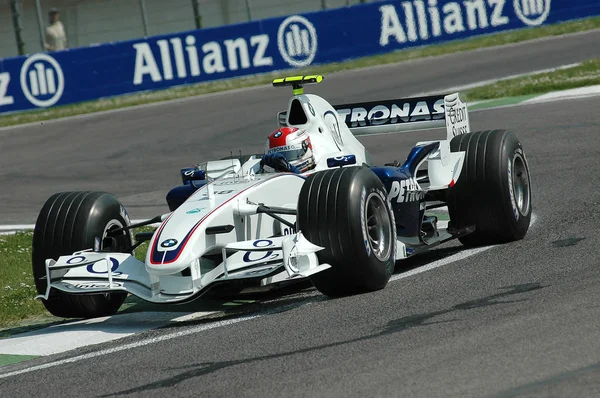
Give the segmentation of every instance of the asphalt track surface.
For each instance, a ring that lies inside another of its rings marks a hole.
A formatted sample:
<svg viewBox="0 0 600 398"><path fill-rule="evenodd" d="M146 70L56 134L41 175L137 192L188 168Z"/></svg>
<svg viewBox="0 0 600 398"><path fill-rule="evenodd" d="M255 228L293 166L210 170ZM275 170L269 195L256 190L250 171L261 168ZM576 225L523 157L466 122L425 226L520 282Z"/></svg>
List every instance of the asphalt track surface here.
<svg viewBox="0 0 600 398"><path fill-rule="evenodd" d="M49 396L67 397L164 396L249 397L316 396L368 397L383 396L587 397L600 395L600 270L598 257L600 214L600 176L597 172L600 97L474 112L471 117L472 129L505 128L514 130L524 145L530 165L536 221L524 240L496 247L434 269L394 281L379 292L332 300L321 296L312 289L241 308L241 313L228 315L229 324L216 324L211 319L148 332L120 341L21 363L0 369L0 397ZM143 119L145 136L144 151L155 153L161 167L140 159L148 171L160 174L162 166L197 155L190 147L192 142L203 148L210 142L217 146L211 155L228 146L218 134L191 132L200 113L188 102L117 114L109 118L125 132L120 137L139 152L142 144L131 139ZM259 116L251 110L271 106L275 98L285 102L288 93L254 91L252 101L234 118L223 118L212 123L245 148L252 149L249 137L262 138L265 127L272 126L272 118ZM415 140L438 137L440 132L365 137L361 140L382 162L402 155ZM451 243L419 258L397 264L397 276L462 251L461 247ZM1 374L88 353L88 359L7 377ZM333 87L349 89L348 97L369 81L355 71L344 85L342 74L331 79ZM93 149L63 161L65 170L76 158L83 171L107 186L112 180L110 173L92 174L84 156ZM95 129L96 119L76 121L89 146L101 152L103 146L85 128ZM224 107L226 101L238 106L244 95L216 97L202 106ZM55 137L70 130L72 122L47 125L47 133ZM120 161L124 175L133 163L122 155L110 160L116 169ZM68 154L63 148L45 143L46 152ZM136 344L145 339L153 343L120 350L124 343ZM164 175L149 186L154 190L168 176ZM163 153L165 147L178 148L179 152ZM382 97L395 91L380 87ZM171 121L166 133L156 132ZM317 91L336 92L325 85ZM139 177L149 185L146 171ZM114 350L98 357L98 350ZM181 336L166 339L174 332ZM366 96L375 99L376 91Z"/></svg>
<svg viewBox="0 0 600 398"><path fill-rule="evenodd" d="M114 193L123 201L133 218L148 218L168 211L165 201L166 192L180 182L179 169L208 160L222 158L231 152L256 153L263 151L266 137L276 126L275 113L284 109L291 94L289 89L265 87L230 94L220 94L119 112L85 117L27 127L0 129L0 224L34 224L38 212L47 198L55 192L78 190L99 190ZM411 95L579 62L600 56L600 30L508 46L421 60L326 76L326 82L316 87L309 87L306 92L315 92L334 103L341 103L405 97ZM371 148L375 161L382 163L398 157L405 157L414 142L408 139L405 146L382 145Z"/></svg>

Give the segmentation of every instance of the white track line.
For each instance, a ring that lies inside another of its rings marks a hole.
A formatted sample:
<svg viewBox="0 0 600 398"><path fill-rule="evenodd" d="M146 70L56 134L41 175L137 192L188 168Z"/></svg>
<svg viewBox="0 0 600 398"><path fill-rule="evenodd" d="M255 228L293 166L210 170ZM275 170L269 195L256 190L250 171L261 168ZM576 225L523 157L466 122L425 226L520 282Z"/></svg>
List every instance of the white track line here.
<svg viewBox="0 0 600 398"><path fill-rule="evenodd" d="M445 258L432 262L425 266L419 267L410 271L404 273L393 275L390 280L390 282L396 281L405 278L418 274L429 271L442 266L455 262L462 260L495 247L496 246L487 246L474 249L470 249L461 251L455 254Z"/></svg>
<svg viewBox="0 0 600 398"><path fill-rule="evenodd" d="M212 329L229 325L257 318L262 315L252 315L229 320L219 321L194 327L177 332L146 339L131 343L82 355L34 366L16 371L0 374L0 379L58 366L69 363L73 363L97 357L115 353L135 348L140 347L197 333Z"/></svg>
<svg viewBox="0 0 600 398"><path fill-rule="evenodd" d="M65 352L87 346L108 342L151 330L176 322L187 321L217 313L219 311L187 312L177 312L141 311L143 312L123 313L111 316L90 319L60 324L20 334L4 339L0 339L0 355L23 355L46 356Z"/></svg>
<svg viewBox="0 0 600 398"><path fill-rule="evenodd" d="M220 327L226 326L245 321L258 318L271 312L276 312L281 308L269 311L262 314L242 316L243 317L210 323L194 327L181 331L141 340L136 342L73 357L30 367L8 373L0 374L0 379L6 378L62 365L64 364L77 362L118 352L148 345L189 335ZM393 276L389 281L392 282L434 269L472 256L488 250L496 246L488 246L479 248L466 250L416 269L402 274ZM537 220L536 214L532 214L530 226L531 228Z"/></svg>
<svg viewBox="0 0 600 398"><path fill-rule="evenodd" d="M13 225L0 225L0 231L12 231L30 229L34 229L35 224L15 224Z"/></svg>
<svg viewBox="0 0 600 398"><path fill-rule="evenodd" d="M593 86L588 86L574 89L564 90L556 92L552 92L540 95L525 101L526 104L530 104L548 102L559 100L585 98L600 95L600 85L595 85Z"/></svg>

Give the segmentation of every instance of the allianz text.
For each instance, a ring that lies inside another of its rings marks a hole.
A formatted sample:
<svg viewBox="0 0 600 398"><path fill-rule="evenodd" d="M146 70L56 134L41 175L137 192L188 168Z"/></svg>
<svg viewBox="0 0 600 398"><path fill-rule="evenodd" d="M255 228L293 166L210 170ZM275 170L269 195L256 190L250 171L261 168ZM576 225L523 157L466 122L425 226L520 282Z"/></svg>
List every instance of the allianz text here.
<svg viewBox="0 0 600 398"><path fill-rule="evenodd" d="M133 84L138 85L144 82L145 77L149 77L152 82L200 76L202 73L211 74L273 65L273 58L265 55L269 42L269 36L265 34L250 36L248 41L244 38L225 40L221 43L214 40L197 45L195 35L188 35L184 38L176 37L158 40L154 42L141 42L133 45L136 52Z"/></svg>
<svg viewBox="0 0 600 398"><path fill-rule="evenodd" d="M549 13L551 4L550 0L466 0L458 2L439 0L414 0L399 2L395 5L391 4L382 5L379 9L381 16L380 46L385 46L396 43L414 42L469 31L483 30L509 24L509 7L514 7L514 13L524 24L533 26L543 23Z"/></svg>

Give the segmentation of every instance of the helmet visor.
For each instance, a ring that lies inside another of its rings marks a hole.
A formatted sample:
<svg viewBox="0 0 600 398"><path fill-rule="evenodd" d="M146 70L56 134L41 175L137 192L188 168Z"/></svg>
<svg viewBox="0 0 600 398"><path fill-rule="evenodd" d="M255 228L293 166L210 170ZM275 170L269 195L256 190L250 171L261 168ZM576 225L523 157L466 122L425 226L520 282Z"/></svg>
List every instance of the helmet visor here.
<svg viewBox="0 0 600 398"><path fill-rule="evenodd" d="M307 149L301 147L299 148L295 148L283 150L277 150L280 148L276 148L269 151L269 153L277 153L281 154L285 157L287 161L291 163L295 162L299 160L306 154L307 150Z"/></svg>

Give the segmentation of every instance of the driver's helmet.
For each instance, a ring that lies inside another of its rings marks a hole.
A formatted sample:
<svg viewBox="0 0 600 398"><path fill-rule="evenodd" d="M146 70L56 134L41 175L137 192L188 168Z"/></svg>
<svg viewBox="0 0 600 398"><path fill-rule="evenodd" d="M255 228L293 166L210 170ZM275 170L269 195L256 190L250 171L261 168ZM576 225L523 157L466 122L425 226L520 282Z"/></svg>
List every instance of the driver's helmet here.
<svg viewBox="0 0 600 398"><path fill-rule="evenodd" d="M297 128L289 127L281 127L270 134L267 140L267 153L282 153L289 163L299 169L300 172L303 173L312 169L316 166L313 154L310 138L306 131Z"/></svg>

